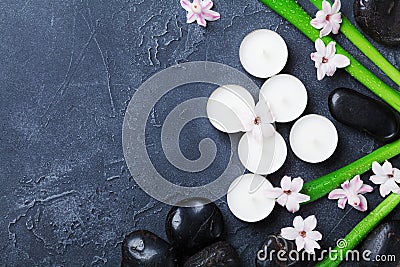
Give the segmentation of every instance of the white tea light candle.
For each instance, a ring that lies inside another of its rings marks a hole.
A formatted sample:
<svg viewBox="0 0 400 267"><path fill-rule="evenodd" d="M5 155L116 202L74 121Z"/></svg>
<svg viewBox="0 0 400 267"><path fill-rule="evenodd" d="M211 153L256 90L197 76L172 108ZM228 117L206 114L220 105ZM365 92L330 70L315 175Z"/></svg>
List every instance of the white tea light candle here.
<svg viewBox="0 0 400 267"><path fill-rule="evenodd" d="M240 46L239 55L241 63L245 70L252 75L259 78L267 78L277 74L283 69L286 64L288 57L288 51L287 46L283 38L277 33L273 31L265 29L261 29L252 32L245 37Z"/></svg>
<svg viewBox="0 0 400 267"><path fill-rule="evenodd" d="M301 116L307 105L308 98L306 89L303 83L297 78L291 75L285 74L279 74L267 80L263 85L260 91L260 98L262 97L270 104L270 108L276 122L289 122L294 120Z"/></svg>
<svg viewBox="0 0 400 267"><path fill-rule="evenodd" d="M260 141L254 142L254 140L251 140L251 135L246 134L242 136L239 142L238 150L239 158L242 163L250 172L255 173L262 175L270 174L275 172L281 168L285 162L287 157L287 148L286 143L282 136L276 131L271 137L264 138Z"/></svg>
<svg viewBox="0 0 400 267"><path fill-rule="evenodd" d="M336 149L338 141L338 134L334 125L330 120L323 116L314 114L310 114L301 118L297 121L296 121L291 130L289 139L291 147L295 155L305 162L314 163L322 162L329 158L333 154Z"/></svg>
<svg viewBox="0 0 400 267"><path fill-rule="evenodd" d="M255 174L246 174L239 177L233 181L229 188L227 196L228 207L235 216L241 220L247 222L256 222L265 219L272 211L275 205L275 199L267 197L266 191L273 188L270 182L265 177Z"/></svg>

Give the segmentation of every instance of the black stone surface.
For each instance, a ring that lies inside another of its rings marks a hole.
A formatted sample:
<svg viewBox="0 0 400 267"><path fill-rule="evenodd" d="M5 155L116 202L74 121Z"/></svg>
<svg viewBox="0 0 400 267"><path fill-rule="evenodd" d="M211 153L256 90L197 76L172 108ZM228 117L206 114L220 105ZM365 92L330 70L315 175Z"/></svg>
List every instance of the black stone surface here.
<svg viewBox="0 0 400 267"><path fill-rule="evenodd" d="M329 97L329 108L332 115L336 120L348 126L365 132L375 138L383 142L388 142L393 141L399 138L400 128L400 115L393 109L385 103L366 96L354 90L343 88L333 90Z"/></svg>
<svg viewBox="0 0 400 267"><path fill-rule="evenodd" d="M224 221L220 209L213 203L208 203L211 201L198 198L193 199L188 199L179 204L186 206L184 207L172 207L166 218L166 233L169 240L176 249L186 255L192 255L205 247L217 241L222 237L224 229Z"/></svg>
<svg viewBox="0 0 400 267"><path fill-rule="evenodd" d="M259 249L255 258L256 267L270 267L279 266L283 267L292 266L297 263L296 259L291 259L289 255L291 251L296 250L296 245L294 241L284 239L279 235L273 234L269 234L266 240ZM281 260L285 258L287 260Z"/></svg>
<svg viewBox="0 0 400 267"><path fill-rule="evenodd" d="M175 254L174 250L170 244L153 233L143 230L139 230L131 233L126 236L122 244L122 254L121 267L144 267L155 266L174 267L178 266L178 259Z"/></svg>
<svg viewBox="0 0 400 267"><path fill-rule="evenodd" d="M354 16L359 26L371 37L378 42L387 45L396 46L400 45L400 0L354 0Z"/></svg>
<svg viewBox="0 0 400 267"><path fill-rule="evenodd" d="M224 63L244 72L239 62L238 49L243 37L255 29L264 28L275 30L285 38L289 51L289 60L282 73L290 73L302 80L308 90L309 100L305 114L316 113L329 117L335 124L339 134L338 149L329 160L320 164L307 164L296 158L289 147L287 160L282 168L267 178L277 187L282 175L300 176L309 181L346 165L380 147L381 143L363 133L357 132L334 121L329 112L327 99L330 92L337 87L352 88L369 96L376 97L343 70L338 70L334 77L317 82L315 68L309 56L314 50L314 44L291 25L256 0L247 1L215 0L215 10L221 13L221 20L209 23L206 29L194 24L186 25L186 15L178 1L112 0L108 1L92 0L51 1L3 0L0 4L0 140L0 212L1 266L119 266L121 258L121 244L126 234L139 229L147 229L166 239L164 221L171 207L152 199L135 184L124 162L121 141L121 129L126 107L138 87L153 74L179 62L206 60ZM256 253L267 235L291 224L295 215L308 216L314 213L318 220L318 229L323 235L320 247L325 248L336 246L336 241L350 231L367 213L356 212L349 207L344 210L338 209L336 202L323 198L311 204L303 206L297 214L290 214L283 208L277 206L272 214L260 223L248 224L237 220L228 210L225 197L216 202L225 217L226 237L239 254L243 266L253 266ZM182 153L193 160L199 157L198 142L206 137L213 139L218 147L217 159L207 171L183 175L170 165L163 155L160 138L162 124L167 114L180 102L199 96L209 96L215 87L196 84L178 88L162 98L148 118L146 143L148 151L160 172L178 184L200 185L214 180L214 174L223 171L229 158L229 138L213 128L207 120L199 119L187 125L180 134ZM393 87L399 89L389 80L341 35L333 37L369 69ZM374 43L384 56L398 68L400 63L399 49L383 47ZM352 1L342 1L342 12L354 23ZM367 195L371 210L382 201L378 191ZM292 123L276 125L287 142ZM309 1L300 0L310 15L318 11ZM400 212L397 208L388 219L400 219ZM400 167L400 161L397 156L392 162L394 166ZM370 172L361 176L367 184ZM254 79L260 86L264 80Z"/></svg>
<svg viewBox="0 0 400 267"><path fill-rule="evenodd" d="M211 245L205 248L189 258L183 265L183 267L206 267L210 266L217 267L240 267L241 263L238 255L234 248L230 244L221 241Z"/></svg>
<svg viewBox="0 0 400 267"><path fill-rule="evenodd" d="M362 266L383 266L387 267L394 266L400 266L400 221L391 221L381 225L372 232L365 240L360 247L360 251L370 251L368 258L373 259L383 259L380 261L367 261L363 260L360 264Z"/></svg>

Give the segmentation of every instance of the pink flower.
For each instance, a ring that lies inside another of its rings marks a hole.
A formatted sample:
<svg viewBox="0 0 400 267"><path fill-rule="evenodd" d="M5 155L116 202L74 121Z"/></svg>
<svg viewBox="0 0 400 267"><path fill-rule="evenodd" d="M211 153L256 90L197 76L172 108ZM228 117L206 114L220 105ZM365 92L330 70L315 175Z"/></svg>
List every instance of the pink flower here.
<svg viewBox="0 0 400 267"><path fill-rule="evenodd" d="M331 192L328 197L330 199L338 199L338 208L344 209L347 202L352 206L358 210L362 211L366 211L368 207L366 198L362 194L374 191L372 187L368 185L364 185L362 180L361 180L359 174L351 180L345 182L341 185L342 189L336 189Z"/></svg>
<svg viewBox="0 0 400 267"><path fill-rule="evenodd" d="M304 248L305 251L311 254L315 253L314 249L320 249L319 245L316 241L322 240L322 234L319 232L314 230L317 225L317 218L313 215L306 218L305 220L300 216L295 217L293 223L293 227L288 227L281 229L281 236L288 240L295 240L297 248L297 251L301 251Z"/></svg>
<svg viewBox="0 0 400 267"><path fill-rule="evenodd" d="M322 80L325 76L325 75L329 76L333 76L337 68L344 68L350 65L350 60L345 56L340 54L336 54L336 43L332 41L326 47L321 39L317 39L315 43L315 47L317 52L311 54L311 59L315 62L315 66L317 69L317 76L318 80Z"/></svg>
<svg viewBox="0 0 400 267"><path fill-rule="evenodd" d="M375 175L370 176L370 180L375 184L380 184L380 193L383 198L392 192L395 193L400 194L400 186L396 183L400 183L400 170L396 168L393 168L391 163L387 161L381 166L378 162L372 162L372 169Z"/></svg>
<svg viewBox="0 0 400 267"><path fill-rule="evenodd" d="M276 198L278 203L282 206L286 206L287 210L292 213L297 212L300 208L300 203L306 202L310 200L310 197L307 195L299 193L301 191L304 182L303 179L299 177L292 180L290 176L284 176L281 181L281 188L273 188L266 191L267 197L270 198Z"/></svg>
<svg viewBox="0 0 400 267"><path fill-rule="evenodd" d="M204 27L207 25L206 20L210 21L214 21L219 19L220 18L220 14L216 12L211 10L213 3L211 0L195 0L191 3L187 0L181 0L180 2L182 7L188 12L187 15L187 23L191 23L195 21L200 25Z"/></svg>
<svg viewBox="0 0 400 267"><path fill-rule="evenodd" d="M339 34L340 24L342 21L341 13L339 11L341 7L341 3L340 0L335 0L334 5L333 3L332 7L328 1L324 0L322 4L322 10L318 11L315 18L311 20L311 24L314 28L318 29L322 29L320 32L320 37L327 36L331 31L335 34Z"/></svg>

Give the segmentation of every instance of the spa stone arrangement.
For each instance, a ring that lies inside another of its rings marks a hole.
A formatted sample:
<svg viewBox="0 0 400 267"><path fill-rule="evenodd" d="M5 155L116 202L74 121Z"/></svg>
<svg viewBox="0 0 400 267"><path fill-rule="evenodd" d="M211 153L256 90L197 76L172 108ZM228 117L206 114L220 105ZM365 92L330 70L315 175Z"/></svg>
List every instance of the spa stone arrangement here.
<svg viewBox="0 0 400 267"><path fill-rule="evenodd" d="M259 91L257 102L246 88L235 84L222 85L210 95L207 105L207 115L211 124L220 131L229 134L243 132L237 150L240 161L248 171L234 180L227 193L227 203L230 210L237 219L247 223L254 223L266 219L274 209L276 203L286 208L288 212L295 213L304 205L325 196L336 202L339 208L344 209L347 204L354 208L352 212L370 212L350 233L345 233L341 236L347 245L335 248L343 253L356 248L371 251L371 257L386 254L395 254L397 258L396 267L400 261L400 221L381 222L400 202L400 171L387 160L400 153L400 94L383 82L328 36L334 34L343 34L399 86L400 74L340 12L341 1L309 0L320 9L313 19L293 0L260 0L267 6L290 22L314 42L316 52L308 56L316 69L315 79L332 79L337 69L344 69L367 88L380 97L384 101L377 100L349 88L330 88L326 97L329 110L335 122L319 114L304 114L308 101L308 90L299 78L287 73L281 73L287 63L289 52L283 36L269 29L259 29L249 33L243 40L237 52L243 67L250 75L265 80ZM127 235L122 245L122 257L121 266L182 266L186 267L227 266L242 266L237 251L227 242L223 215L215 203L203 198L191 198L171 208L165 221L165 232L169 242L146 230L137 230ZM341 123L357 131L362 131L387 145L343 168L307 183L302 178L285 176L280 180L280 187L273 187L267 176L281 169L286 159L289 149L304 163L317 164L325 161L335 153L340 137L334 124ZM260 253L254 254L254 263L257 267L274 266L303 266L309 264L320 266L338 266L343 259L326 257L319 263L265 256L270 250L283 250L287 255L294 251L314 254L322 247L317 243L325 237L318 230L318 214L306 217L296 216L292 225L282 225L281 233L271 233L260 238ZM400 45L400 5L398 1L358 1L354 1L354 15L359 26L376 41L388 45ZM211 10L213 3L209 0L195 1L181 0L181 5L187 12L188 23L196 22L205 28L208 22L220 19L220 14ZM368 197L375 189L367 183L378 185L382 201L374 210L368 211ZM275 127L276 123L292 123L288 145ZM373 173L368 182L362 180L360 175L372 168ZM376 266L369 262L361 262L361 266Z"/></svg>

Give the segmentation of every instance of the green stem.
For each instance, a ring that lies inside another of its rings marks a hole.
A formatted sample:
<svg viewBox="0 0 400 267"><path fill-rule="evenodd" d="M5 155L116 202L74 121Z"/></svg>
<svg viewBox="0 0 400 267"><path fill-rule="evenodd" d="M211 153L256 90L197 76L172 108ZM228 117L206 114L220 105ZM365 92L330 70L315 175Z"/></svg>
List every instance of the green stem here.
<svg viewBox="0 0 400 267"><path fill-rule="evenodd" d="M349 250L353 250L378 224L394 209L395 209L400 202L400 195L396 194L391 194L384 200L359 223L356 227L352 229L350 233L344 238L346 246L344 247L336 247L334 250L336 254L329 256L329 255L324 258L325 259L315 266L322 267L336 267L346 258L346 254Z"/></svg>
<svg viewBox="0 0 400 267"><path fill-rule="evenodd" d="M381 55L379 51L375 48L351 22L342 14L342 18L343 20L341 25L340 30L358 49L362 52L377 66L391 79L400 87L400 71L393 66L386 58ZM310 0L318 9L322 9L322 4L323 0Z"/></svg>
<svg viewBox="0 0 400 267"><path fill-rule="evenodd" d="M346 69L347 72L354 77L361 83L394 108L400 112L400 93L394 90L383 82L367 69L363 66L345 50L341 46L337 45L336 47L337 53L347 56L350 60L351 64ZM294 0L259 0L263 3L290 22L295 26L304 34L314 42L319 38L319 31L310 25L311 18L299 4ZM328 37L321 38L326 44L333 40L332 38Z"/></svg>
<svg viewBox="0 0 400 267"><path fill-rule="evenodd" d="M371 169L371 166L374 161L382 162L395 156L400 154L400 139L390 144L388 144L380 148L358 160L342 168L331 173L321 177L305 183L303 188L302 193L306 194L310 196L310 202L314 201L324 196L334 189L340 186L344 182L351 179L356 175L361 174Z"/></svg>

